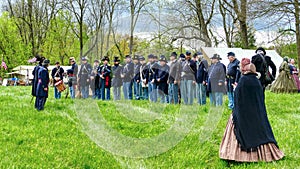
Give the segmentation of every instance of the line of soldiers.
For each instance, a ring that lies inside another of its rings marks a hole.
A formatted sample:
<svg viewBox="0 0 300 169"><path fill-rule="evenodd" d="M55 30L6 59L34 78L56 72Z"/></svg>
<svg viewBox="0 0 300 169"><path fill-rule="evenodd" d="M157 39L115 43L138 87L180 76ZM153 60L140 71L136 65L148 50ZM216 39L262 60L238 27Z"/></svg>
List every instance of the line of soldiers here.
<svg viewBox="0 0 300 169"><path fill-rule="evenodd" d="M81 59L82 63L77 76L78 86L82 98L87 98L89 95L89 86L92 91L93 97L94 99L110 100L110 88L113 87L113 96L114 100L121 100L121 88L122 88L124 99L129 100L133 99L138 100L149 100L152 102L156 102L160 100L161 103L172 103L177 104L181 102L185 104L193 104L195 97L200 105L206 104L207 91L213 94L212 95L211 102L215 105L221 105L222 101L215 101L221 98L220 91L222 94L226 91L225 86L226 77L225 76L226 68L219 69L220 58L219 55L215 55L210 59L215 60L209 68L208 63L200 52L196 53L192 56L191 52L188 51L184 54L180 54L180 58L176 58L179 57L175 51L170 54L170 60L168 61L166 56L162 55L159 58L152 54L148 55L148 62L146 62L146 58L142 56L134 55L133 58L129 55L125 56L125 61L124 65L120 65L120 59L116 56L113 61L115 65L109 66L109 57L103 57L101 66L99 61L95 59L93 67L88 63L86 56ZM216 82L220 83L223 82L221 86L215 84ZM68 72L68 75L73 73Z"/></svg>
<svg viewBox="0 0 300 169"><path fill-rule="evenodd" d="M206 104L206 97L209 95L211 105L220 106L223 104L223 95L227 92L229 102L228 107L233 110L234 104L234 90L241 75L239 68L240 61L236 59L234 52L227 53L229 63L227 67L220 62L221 58L218 54L214 54L211 58L211 65L209 66L207 60L204 59L201 52L196 53L192 56L191 52L188 51L184 54L180 54L178 59L176 51L171 53L169 62L166 56L162 55L159 58L152 54L148 55L148 63L145 57L136 55L133 58L129 55L126 56L124 65L120 65L120 59L115 56L113 66L109 66L109 57L103 57L101 66L99 60L95 60L93 66L88 63L87 57L82 57L80 68L77 64L74 57L70 57L71 68L67 70L68 82L71 98L74 99L77 88L82 98L88 98L90 89L94 99L110 100L110 88L113 87L113 100L121 100L121 90L125 100L150 100L151 102L172 103L176 104L180 103L192 105L194 102L195 97L200 105ZM42 110L48 96L48 88L49 80L48 69L49 61L42 57L33 72L34 78L32 91L32 95L36 97L35 109ZM258 73L260 73L259 79L264 87L268 84L265 79L265 71L269 66L273 69L271 75L276 76L276 68L270 57L265 55L265 50L262 48L258 48L255 55L252 57L252 61L255 65ZM56 66L52 71L51 76L55 81L62 80L65 71L60 67L59 62L56 62ZM55 90L55 98L60 98L61 96L59 91Z"/></svg>

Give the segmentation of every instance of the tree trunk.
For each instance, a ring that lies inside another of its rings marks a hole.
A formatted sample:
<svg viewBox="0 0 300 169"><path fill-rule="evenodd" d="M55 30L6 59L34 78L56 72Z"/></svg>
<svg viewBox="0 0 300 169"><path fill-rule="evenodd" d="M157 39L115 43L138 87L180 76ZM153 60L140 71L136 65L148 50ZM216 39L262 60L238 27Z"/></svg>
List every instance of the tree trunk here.
<svg viewBox="0 0 300 169"><path fill-rule="evenodd" d="M241 0L241 6L240 17L240 21L241 35L243 43L243 47L247 49L249 48L248 35L247 17L247 0Z"/></svg>
<svg viewBox="0 0 300 169"><path fill-rule="evenodd" d="M35 48L35 40L34 35L33 20L33 2L32 0L28 0L28 12L29 20L28 25L30 30L30 34L29 37L32 47L32 55L35 56L37 54Z"/></svg>
<svg viewBox="0 0 300 169"><path fill-rule="evenodd" d="M129 47L130 55L132 54L133 46L133 40L134 24L134 15L135 9L134 4L134 0L130 0L130 9L131 15L130 30L130 36Z"/></svg>
<svg viewBox="0 0 300 169"><path fill-rule="evenodd" d="M295 20L296 20L295 24L296 30L296 42L297 46L298 62L298 66L300 69L300 15L299 2L298 0L294 0L295 12Z"/></svg>

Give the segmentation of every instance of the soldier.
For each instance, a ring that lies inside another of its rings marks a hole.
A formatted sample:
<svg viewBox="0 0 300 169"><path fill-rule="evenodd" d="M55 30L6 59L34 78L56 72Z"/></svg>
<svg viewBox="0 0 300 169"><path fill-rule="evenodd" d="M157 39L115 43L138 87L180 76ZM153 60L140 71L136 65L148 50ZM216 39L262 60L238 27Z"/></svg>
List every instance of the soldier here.
<svg viewBox="0 0 300 169"><path fill-rule="evenodd" d="M155 61L154 59L154 55L151 54L149 55L148 56L149 65L148 70L148 90L150 98L150 101L153 102L157 102L157 82L155 81L157 74L157 73L159 66Z"/></svg>
<svg viewBox="0 0 300 169"><path fill-rule="evenodd" d="M141 88L141 93L140 98L143 100L148 100L148 79L149 71L148 73L149 68L145 60L145 57L141 56L140 59L141 66L140 67L140 80L141 86L142 90Z"/></svg>
<svg viewBox="0 0 300 169"><path fill-rule="evenodd" d="M106 55L102 60L103 64L104 65L100 66L100 76L101 90L101 94L102 100L110 100L110 95L111 79L111 66L108 65L109 59ZM106 90L106 98L105 95L105 88Z"/></svg>
<svg viewBox="0 0 300 169"><path fill-rule="evenodd" d="M132 56L128 55L126 56L125 57L126 63L123 68L122 70L121 77L123 80L123 91L125 100L131 100L132 98L132 84L134 73L134 64L132 62L131 57Z"/></svg>
<svg viewBox="0 0 300 169"><path fill-rule="evenodd" d="M226 67L220 61L221 59L219 55L218 54L214 54L211 58L211 62L212 64L209 69L208 72L208 79L207 77L209 95L210 97L210 101L211 105L216 106L222 106L223 102L223 94L224 94L226 90L225 81L225 73Z"/></svg>
<svg viewBox="0 0 300 169"><path fill-rule="evenodd" d="M59 91L58 90L55 85L58 82L63 80L64 69L61 66L60 68L60 63L58 62L55 63L55 68L52 69L51 76L53 80L54 92L55 99L60 99L61 97L61 92Z"/></svg>
<svg viewBox="0 0 300 169"><path fill-rule="evenodd" d="M140 98L141 83L140 82L140 67L141 65L139 60L139 56L137 55L135 55L133 59L134 65L134 75L133 80L134 92L135 100L139 100Z"/></svg>
<svg viewBox="0 0 300 169"><path fill-rule="evenodd" d="M99 64L100 64L99 60L95 60L94 63L92 72L90 78L90 87L92 91L93 95L93 98L96 99L96 98L99 99L101 98L101 86L100 79L99 68L100 68Z"/></svg>
<svg viewBox="0 0 300 169"><path fill-rule="evenodd" d="M198 104L202 105L206 104L206 83L208 67L208 63L206 59L203 58L203 54L201 53L197 53L197 57L199 58L199 62L197 72L196 78L197 86L197 92Z"/></svg>
<svg viewBox="0 0 300 169"><path fill-rule="evenodd" d="M46 59L45 59L42 64L42 66L38 71L38 81L36 93L36 97L37 97L36 101L37 101L36 105L37 105L36 109L39 111L44 109L44 106L48 97L48 93L49 87L48 88L49 80L49 76L48 67L50 63L50 61Z"/></svg>
<svg viewBox="0 0 300 169"><path fill-rule="evenodd" d="M235 56L235 53L231 52L227 53L227 55L229 60L229 64L227 65L226 82L227 87L228 105L229 109L233 110L234 104L234 92L233 94L234 89L236 86L239 80L240 76L239 66L240 62Z"/></svg>
<svg viewBox="0 0 300 169"><path fill-rule="evenodd" d="M194 86L192 86L196 84L196 70L197 72L196 63L192 60L191 59L191 52L187 51L185 60L182 64L181 79L182 77L181 84L181 96L183 99L185 104L193 104L194 95L193 94L194 91L193 90Z"/></svg>
<svg viewBox="0 0 300 169"><path fill-rule="evenodd" d="M32 86L32 94L33 98L34 96L36 97L35 102L35 108L37 108L37 102L38 104L36 94L37 93L38 77L38 73L40 68L42 68L42 64L45 59L45 57L42 57L38 55L35 56L37 63L38 61L38 65L36 66L35 67L33 71L32 72L33 77Z"/></svg>
<svg viewBox="0 0 300 169"><path fill-rule="evenodd" d="M82 98L88 98L89 94L90 75L92 70L92 66L88 63L87 64L87 59L86 57L82 57L82 64L80 68L79 74L78 75L78 79L79 83L82 96Z"/></svg>
<svg viewBox="0 0 300 169"><path fill-rule="evenodd" d="M161 103L169 103L168 94L168 83L167 83L169 75L169 66L167 64L167 60L165 56L163 54L160 58L160 64L159 68L157 72L156 81L158 85L158 95L159 95L161 99Z"/></svg>
<svg viewBox="0 0 300 169"><path fill-rule="evenodd" d="M69 62L71 65L71 69L69 69L67 70L68 80L68 84L70 91L70 95L71 99L74 99L75 97L75 92L77 84L77 77L78 69L78 65L77 65L74 57L70 57Z"/></svg>
<svg viewBox="0 0 300 169"><path fill-rule="evenodd" d="M172 52L170 58L170 68L168 80L168 89L169 101L170 103L174 102L174 104L178 104L179 102L178 93L179 95L180 74L181 76L181 64L179 60L177 60L177 54L176 52Z"/></svg>
<svg viewBox="0 0 300 169"><path fill-rule="evenodd" d="M121 72L123 68L122 65L118 64L120 63L120 61L118 57L115 57L114 60L114 66L112 68L113 76L112 80L112 84L113 90L114 100L120 100L121 98L121 89L122 83Z"/></svg>

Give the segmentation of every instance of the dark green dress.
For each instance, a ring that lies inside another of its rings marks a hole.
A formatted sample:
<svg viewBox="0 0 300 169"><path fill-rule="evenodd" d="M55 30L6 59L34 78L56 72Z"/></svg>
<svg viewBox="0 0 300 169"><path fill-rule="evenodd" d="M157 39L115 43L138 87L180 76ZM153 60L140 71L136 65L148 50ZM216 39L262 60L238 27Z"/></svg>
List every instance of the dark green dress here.
<svg viewBox="0 0 300 169"><path fill-rule="evenodd" d="M290 69L288 64L286 61L282 61L284 62L280 65L279 71L279 75L276 79L272 85L271 90L272 92L279 93L297 93L298 91L298 90L295 84L294 80L291 75L290 73Z"/></svg>

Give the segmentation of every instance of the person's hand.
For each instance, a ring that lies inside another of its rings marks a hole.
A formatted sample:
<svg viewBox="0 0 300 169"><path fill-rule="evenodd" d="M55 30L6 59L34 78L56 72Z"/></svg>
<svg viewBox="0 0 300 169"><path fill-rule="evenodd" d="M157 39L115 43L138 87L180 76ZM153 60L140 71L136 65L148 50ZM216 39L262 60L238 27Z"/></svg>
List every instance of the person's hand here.
<svg viewBox="0 0 300 169"><path fill-rule="evenodd" d="M137 84L138 83L141 81L137 80Z"/></svg>
<svg viewBox="0 0 300 169"><path fill-rule="evenodd" d="M193 84L196 84L196 81L193 81Z"/></svg>
<svg viewBox="0 0 300 169"><path fill-rule="evenodd" d="M160 82L160 78L156 80L158 81L159 82Z"/></svg>
<svg viewBox="0 0 300 169"><path fill-rule="evenodd" d="M201 83L204 85L206 85L206 82L204 81Z"/></svg>
<svg viewBox="0 0 300 169"><path fill-rule="evenodd" d="M153 83L154 83L154 79L150 82Z"/></svg>
<svg viewBox="0 0 300 169"><path fill-rule="evenodd" d="M219 82L218 85L221 86L223 84Z"/></svg>
<svg viewBox="0 0 300 169"><path fill-rule="evenodd" d="M44 87L44 91L48 91L48 90L47 86L45 89Z"/></svg>

